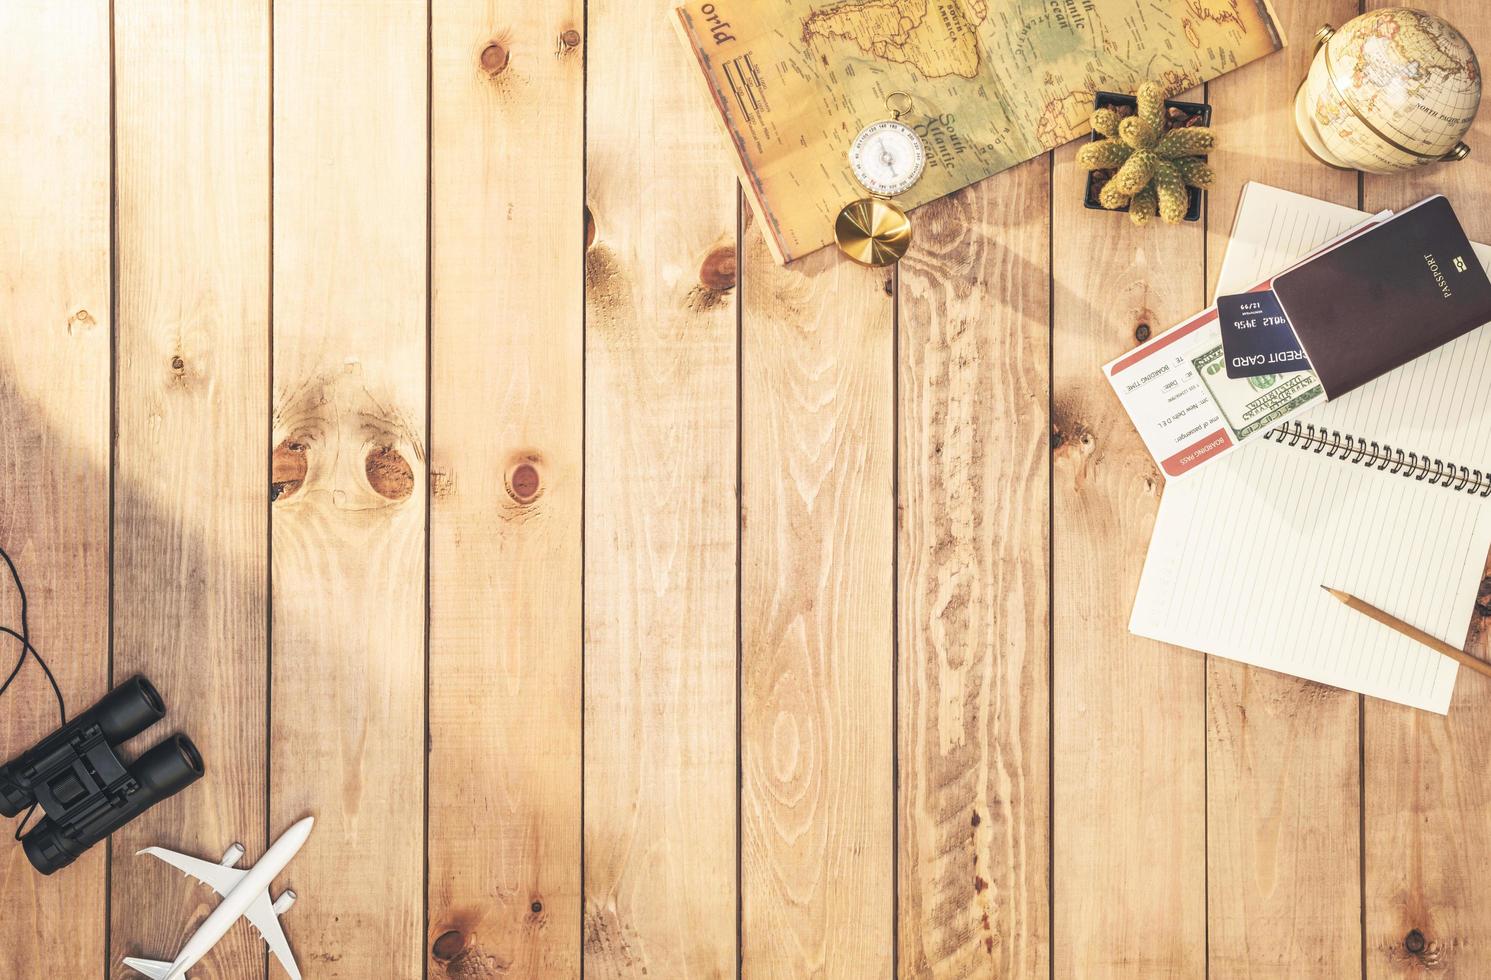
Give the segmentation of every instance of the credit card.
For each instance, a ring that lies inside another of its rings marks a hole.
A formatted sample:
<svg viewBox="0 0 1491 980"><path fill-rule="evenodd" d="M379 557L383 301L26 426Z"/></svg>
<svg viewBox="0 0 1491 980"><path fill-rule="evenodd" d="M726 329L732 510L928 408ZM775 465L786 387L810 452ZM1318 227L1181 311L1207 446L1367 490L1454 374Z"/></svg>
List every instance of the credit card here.
<svg viewBox="0 0 1491 980"><path fill-rule="evenodd" d="M1216 301L1227 377L1237 379L1310 370L1310 364L1273 290L1261 290L1247 293L1218 296Z"/></svg>

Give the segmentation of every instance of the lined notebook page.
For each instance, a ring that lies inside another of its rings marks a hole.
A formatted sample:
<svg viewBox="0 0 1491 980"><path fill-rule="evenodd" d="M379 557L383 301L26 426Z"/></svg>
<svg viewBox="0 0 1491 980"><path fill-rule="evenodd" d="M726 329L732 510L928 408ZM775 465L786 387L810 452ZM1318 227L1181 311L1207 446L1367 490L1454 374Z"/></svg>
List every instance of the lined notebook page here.
<svg viewBox="0 0 1491 980"><path fill-rule="evenodd" d="M1448 708L1458 665L1338 603L1318 586L1339 587L1453 643L1464 642L1491 539L1491 501L1266 440L1256 441L1184 481L1171 481L1164 493L1130 626L1138 634L1382 698L1444 713ZM1304 416L1302 421L1422 454L1441 456L1484 471L1491 448L1491 329L1484 328ZM1245 191L1218 290L1244 289L1365 218L1356 211L1252 183ZM1480 260L1491 263L1491 250L1482 250Z"/></svg>

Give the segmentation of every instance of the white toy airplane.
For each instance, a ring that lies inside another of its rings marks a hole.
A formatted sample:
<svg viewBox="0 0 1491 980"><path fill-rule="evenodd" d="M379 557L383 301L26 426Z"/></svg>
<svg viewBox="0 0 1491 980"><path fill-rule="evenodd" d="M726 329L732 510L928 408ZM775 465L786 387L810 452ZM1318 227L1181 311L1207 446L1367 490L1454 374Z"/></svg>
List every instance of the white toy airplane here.
<svg viewBox="0 0 1491 980"><path fill-rule="evenodd" d="M156 847L148 847L137 853L152 855L212 887L223 899L188 941L173 962L126 957L122 963L154 980L185 980L187 971L209 952L239 918L246 915L293 980L302 978L287 940L280 926L278 916L290 908L297 896L288 889L271 903L267 888L307 841L314 819L307 816L288 829L266 852L253 868L244 870L235 866L244 853L242 845L234 843L217 864Z"/></svg>

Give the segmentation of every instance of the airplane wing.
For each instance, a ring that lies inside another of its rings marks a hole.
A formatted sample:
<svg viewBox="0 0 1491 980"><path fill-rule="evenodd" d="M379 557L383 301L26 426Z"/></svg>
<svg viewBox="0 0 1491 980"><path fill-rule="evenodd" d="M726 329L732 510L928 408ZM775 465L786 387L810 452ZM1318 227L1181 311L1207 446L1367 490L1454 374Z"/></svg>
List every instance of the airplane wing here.
<svg viewBox="0 0 1491 980"><path fill-rule="evenodd" d="M124 965L153 980L162 980L170 974L173 964L169 962L130 957L125 957L122 961Z"/></svg>
<svg viewBox="0 0 1491 980"><path fill-rule="evenodd" d="M278 959L292 980L302 980L300 973L287 939L281 928L278 915L274 910L267 889L258 895L246 912L246 916Z"/></svg>
<svg viewBox="0 0 1491 980"><path fill-rule="evenodd" d="M226 896L247 872L240 869L198 859L159 847L148 847L136 853L150 855L155 857L213 888L221 896Z"/></svg>

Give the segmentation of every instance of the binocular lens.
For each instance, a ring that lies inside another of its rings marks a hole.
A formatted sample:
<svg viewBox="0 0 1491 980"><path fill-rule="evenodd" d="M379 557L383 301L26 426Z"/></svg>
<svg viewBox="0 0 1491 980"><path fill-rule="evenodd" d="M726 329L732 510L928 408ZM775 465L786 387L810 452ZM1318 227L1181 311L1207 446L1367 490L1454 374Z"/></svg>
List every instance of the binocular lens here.
<svg viewBox="0 0 1491 980"><path fill-rule="evenodd" d="M164 700L145 677L136 676L118 686L97 703L89 713L111 744L118 744L133 737L165 716Z"/></svg>
<svg viewBox="0 0 1491 980"><path fill-rule="evenodd" d="M140 783L140 789L135 795L136 806L141 810L146 809L182 790L204 774L203 760L193 743L185 736L177 733L140 756L130 768L131 775Z"/></svg>
<svg viewBox="0 0 1491 980"><path fill-rule="evenodd" d="M71 864L84 848L68 849L66 840L59 832L50 818L43 818L22 839L23 849L30 863L44 875L49 875Z"/></svg>

